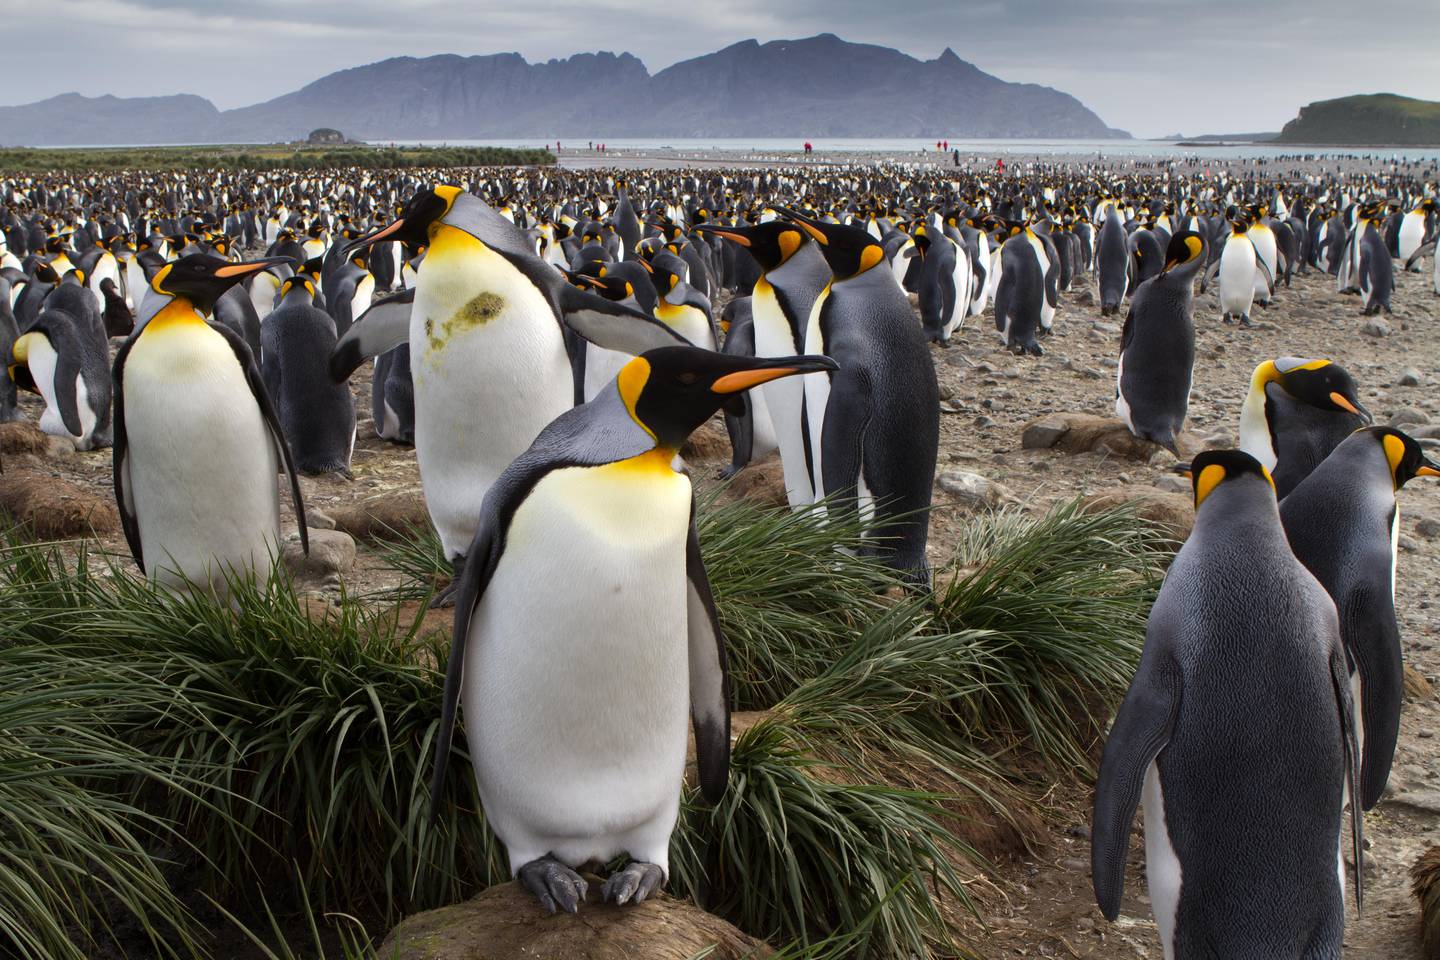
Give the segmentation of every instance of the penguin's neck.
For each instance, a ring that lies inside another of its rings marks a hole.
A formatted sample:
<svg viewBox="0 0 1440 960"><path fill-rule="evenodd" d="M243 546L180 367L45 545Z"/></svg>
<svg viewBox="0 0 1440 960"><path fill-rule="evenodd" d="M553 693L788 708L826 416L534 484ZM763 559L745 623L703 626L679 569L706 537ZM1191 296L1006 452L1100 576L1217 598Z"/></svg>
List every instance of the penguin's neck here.
<svg viewBox="0 0 1440 960"><path fill-rule="evenodd" d="M188 299L174 295L171 300L156 313L152 317L145 328L145 332L179 328L185 325L205 325L205 319Z"/></svg>
<svg viewBox="0 0 1440 960"><path fill-rule="evenodd" d="M1278 459L1267 414L1267 404L1266 389L1271 380L1258 377L1252 383L1252 387L1243 404L1240 421L1240 449L1249 454L1269 470L1275 470Z"/></svg>

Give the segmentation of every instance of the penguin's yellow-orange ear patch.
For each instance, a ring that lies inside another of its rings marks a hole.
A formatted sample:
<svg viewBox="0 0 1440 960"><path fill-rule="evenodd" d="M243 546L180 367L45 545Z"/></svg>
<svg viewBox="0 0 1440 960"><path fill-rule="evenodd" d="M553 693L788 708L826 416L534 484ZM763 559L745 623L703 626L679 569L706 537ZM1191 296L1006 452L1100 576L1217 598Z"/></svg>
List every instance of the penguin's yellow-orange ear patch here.
<svg viewBox="0 0 1440 960"><path fill-rule="evenodd" d="M862 273L874 267L884 259L884 254L882 248L877 245L867 245L862 251L859 262L859 268L858 273Z"/></svg>
<svg viewBox="0 0 1440 960"><path fill-rule="evenodd" d="M1404 459L1406 451L1404 442L1396 435L1386 433L1382 440L1382 445L1388 461L1392 475L1392 479L1396 477L1401 463Z"/></svg>
<svg viewBox="0 0 1440 960"><path fill-rule="evenodd" d="M1276 485L1270 470L1262 464L1260 465L1261 473L1272 488L1272 491L1276 491Z"/></svg>
<svg viewBox="0 0 1440 960"><path fill-rule="evenodd" d="M1212 464L1205 467L1194 481L1195 499L1195 505L1197 509L1217 486L1226 478L1227 473L1224 467L1218 464Z"/></svg>
<svg viewBox="0 0 1440 960"><path fill-rule="evenodd" d="M780 232L777 239L777 243L784 258L788 260L802 244L803 236L796 230L787 229Z"/></svg>
<svg viewBox="0 0 1440 960"><path fill-rule="evenodd" d="M163 282L172 270L173 264L165 264L154 276L151 281L151 288L158 293L165 293L163 286Z"/></svg>
<svg viewBox="0 0 1440 960"><path fill-rule="evenodd" d="M1185 244L1189 253L1189 259L1193 260L1201 254L1203 250L1203 243L1198 236L1190 236L1185 238Z"/></svg>
<svg viewBox="0 0 1440 960"><path fill-rule="evenodd" d="M638 401L651 372L651 367L648 361L642 357L635 357L624 366L617 376L617 386L622 400L633 421L654 438L654 433L639 417L636 408Z"/></svg>

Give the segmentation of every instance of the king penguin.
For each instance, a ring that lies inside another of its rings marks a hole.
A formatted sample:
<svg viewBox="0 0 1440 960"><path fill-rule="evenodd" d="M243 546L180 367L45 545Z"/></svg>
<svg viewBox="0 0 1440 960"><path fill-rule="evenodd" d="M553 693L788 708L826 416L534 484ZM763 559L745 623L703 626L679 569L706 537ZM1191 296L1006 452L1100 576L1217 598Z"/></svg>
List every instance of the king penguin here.
<svg viewBox="0 0 1440 960"><path fill-rule="evenodd" d="M1250 390L1242 406L1239 428L1239 446L1273 472L1279 497L1283 499L1352 432L1372 421L1358 397L1358 388L1347 370L1330 361L1282 357L1259 364L1252 375Z"/></svg>
<svg viewBox="0 0 1440 960"><path fill-rule="evenodd" d="M1351 679L1361 756L1360 795L1362 809L1371 809L1379 800L1388 779L1399 729L1403 686L1403 658L1394 604L1399 516L1396 493L1415 476L1440 477L1440 467L1428 460L1415 440L1392 427L1370 427L1351 434L1281 502L1281 516L1289 542L1296 555L1328 591L1338 607L1341 633L1352 667Z"/></svg>
<svg viewBox="0 0 1440 960"><path fill-rule="evenodd" d="M700 793L712 804L723 795L728 780L730 699L724 642L701 555L690 480L671 465L687 436L740 392L777 377L834 369L829 359L813 357L760 360L686 347L653 349L632 360L596 399L561 415L505 470L488 492L457 595L454 643L448 664L431 796L441 795L458 705L463 705L470 753L486 819L506 849L512 874L549 910L576 912L587 888L575 868L624 856L630 863L606 879L602 898L619 904L642 901L667 881L670 837L677 819L686 763L687 721L693 722ZM556 583L566 583L566 602L553 602Z"/></svg>
<svg viewBox="0 0 1440 960"><path fill-rule="evenodd" d="M777 219L752 226L718 227L702 224L696 230L713 233L739 245L758 263L763 275L753 285L751 304L755 356L763 359L804 353L807 328L812 307L831 279L830 269L817 244L798 226ZM781 457L788 502L796 508L815 502L812 447L820 438L811 436L804 414L805 385L802 379L782 378L759 387L773 425Z"/></svg>
<svg viewBox="0 0 1440 960"><path fill-rule="evenodd" d="M1143 798L1149 898L1167 960L1230 958L1339 958L1344 931L1344 853L1340 843L1345 789L1356 795L1359 769L1350 687L1335 605L1315 577L1294 557L1285 538L1269 474L1259 462L1240 451L1205 451L1192 461L1197 521L1167 573L1150 615L1141 660L1106 741L1097 782L1092 829L1092 881L1101 912L1112 922L1120 912L1129 835L1136 807ZM1363 825L1358 805L1351 804L1352 857L1361 863ZM1357 909L1362 899L1361 876L1356 872Z"/></svg>
<svg viewBox="0 0 1440 960"><path fill-rule="evenodd" d="M906 297L886 268L883 249L864 229L818 221L789 210L785 215L804 229L820 247L833 276L812 307L806 335L806 353L829 355L838 367L826 375L805 378L805 402L812 447L817 497L835 497L830 512L858 510L874 540L873 553L917 586L929 589L929 569L926 547L939 435L938 383L927 343Z"/></svg>
<svg viewBox="0 0 1440 960"><path fill-rule="evenodd" d="M356 415L348 384L336 384L326 375L328 359L336 344L336 320L314 305L314 283L306 276L291 276L281 286L279 303L261 325L262 377L289 445L296 469L305 474L337 473L348 477L356 435Z"/></svg>
<svg viewBox="0 0 1440 960"><path fill-rule="evenodd" d="M234 283L273 264L272 259L238 264L198 253L165 265L153 277L134 333L115 357L113 483L126 538L137 564L151 579L174 589L196 584L225 597L231 577L252 571L263 583L279 550L280 502L276 477L282 466L289 476L302 545L309 550L304 509L288 446L251 351L242 338L223 324L206 322L203 316Z"/></svg>
<svg viewBox="0 0 1440 960"><path fill-rule="evenodd" d="M633 318L633 311L570 285L561 273L535 256L529 236L478 198L451 184L417 190L395 221L352 243L347 255L381 240L399 241L427 251L416 275L414 290L376 302L339 341L329 367L336 380L347 378L364 360L409 342L415 406L415 447L426 505L457 578L433 600L438 605L450 602L479 520L485 493L509 463L527 448L545 425L576 404L582 386L572 368L560 316L588 313L603 330L605 318Z"/></svg>
<svg viewBox="0 0 1440 960"><path fill-rule="evenodd" d="M47 297L33 324L15 339L9 352L10 376L17 385L42 395L47 405L38 423L44 433L70 440L77 450L87 451L112 445L112 378L109 366L108 339L91 292L77 282L64 282Z"/></svg>
<svg viewBox="0 0 1440 960"><path fill-rule="evenodd" d="M1193 282L1204 261L1205 244L1197 232L1185 231L1171 237L1161 273L1141 284L1134 293L1123 329L1116 379L1115 413L1135 435L1159 444L1179 456L1177 441L1187 414L1192 381L1195 345L1193 314Z"/></svg>

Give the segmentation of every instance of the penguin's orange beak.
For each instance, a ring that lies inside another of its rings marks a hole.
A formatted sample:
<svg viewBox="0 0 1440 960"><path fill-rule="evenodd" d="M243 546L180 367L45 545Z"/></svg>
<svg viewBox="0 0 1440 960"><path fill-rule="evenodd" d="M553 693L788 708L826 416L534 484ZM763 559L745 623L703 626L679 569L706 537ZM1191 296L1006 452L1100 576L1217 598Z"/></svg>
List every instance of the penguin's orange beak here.
<svg viewBox="0 0 1440 960"><path fill-rule="evenodd" d="M1357 415L1361 415L1361 411L1349 400L1339 393L1332 391L1329 395L1330 399L1339 407Z"/></svg>

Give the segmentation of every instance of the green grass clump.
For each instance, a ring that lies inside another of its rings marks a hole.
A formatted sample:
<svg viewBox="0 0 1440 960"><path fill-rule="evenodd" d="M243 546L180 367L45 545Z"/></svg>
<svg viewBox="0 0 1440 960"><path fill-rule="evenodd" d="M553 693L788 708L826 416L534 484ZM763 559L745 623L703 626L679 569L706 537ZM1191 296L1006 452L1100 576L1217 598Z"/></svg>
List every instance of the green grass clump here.
<svg viewBox="0 0 1440 960"><path fill-rule="evenodd" d="M842 937L846 956L909 957L963 955L946 927L951 908L971 909L959 871L985 865L955 830L957 811L987 804L1003 815L1011 799L1009 754L1025 743L1054 765L1083 764L1096 734L1090 709L1119 696L1134 666L1160 567L1154 539L1126 512L1086 515L1070 505L1038 518L1006 513L975 520L933 598L903 594L894 575L870 558L852 556L863 531L823 515L703 500L700 539L728 640L736 707L769 711L735 743L730 789L716 808L701 807L688 792L672 847L672 890L730 919L747 931L819 956ZM318 614L301 603L280 571L268 583L236 582L231 602L168 594L106 563L44 545L13 544L0 550L0 692L26 682L19 663L45 674L58 703L85 703L92 678L120 678L103 731L129 765L82 785L120 804L114 816L147 851L166 830L191 839L209 890L223 903L266 908L281 891L315 914L356 913L391 923L401 915L458 900L508 876L498 845L483 821L463 739L458 737L437 825L429 825L428 779L449 644L419 639L418 625L349 601ZM388 549L392 564L413 580L407 593L424 596L448 569L432 533L424 530ZM121 898L118 909L184 926L184 912ZM34 833L16 840L33 853L44 846ZM99 918L89 915L61 922L95 928Z"/></svg>

